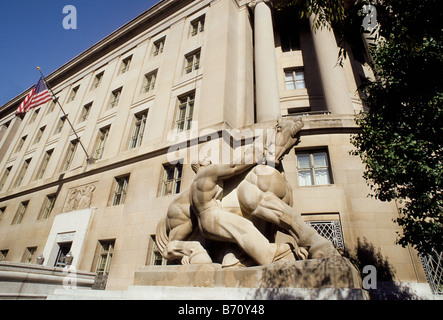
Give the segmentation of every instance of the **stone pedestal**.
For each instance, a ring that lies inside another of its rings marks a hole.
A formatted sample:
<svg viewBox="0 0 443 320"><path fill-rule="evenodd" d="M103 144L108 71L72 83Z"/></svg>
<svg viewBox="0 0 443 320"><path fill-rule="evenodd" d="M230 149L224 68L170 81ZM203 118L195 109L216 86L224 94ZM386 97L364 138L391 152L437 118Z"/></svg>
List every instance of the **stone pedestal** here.
<svg viewBox="0 0 443 320"><path fill-rule="evenodd" d="M220 293L224 290L233 290L237 293L242 292L242 299L367 299L367 292L362 289L361 279L358 272L352 264L345 258L338 257L327 259L316 259L292 262L278 262L270 265L244 268L223 268L217 264L178 266L147 266L135 273L134 286L142 286L154 291L155 287L164 289L170 287L187 289L184 298L192 299L193 289L211 292L210 288L224 289Z"/></svg>

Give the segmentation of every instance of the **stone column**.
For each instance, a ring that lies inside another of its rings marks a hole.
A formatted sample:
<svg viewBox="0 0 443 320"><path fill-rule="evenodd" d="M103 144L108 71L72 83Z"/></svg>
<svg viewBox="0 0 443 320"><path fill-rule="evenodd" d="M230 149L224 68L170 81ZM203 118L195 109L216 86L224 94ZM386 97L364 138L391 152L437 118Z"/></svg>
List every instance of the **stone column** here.
<svg viewBox="0 0 443 320"><path fill-rule="evenodd" d="M312 37L318 62L319 69L324 93L324 97L327 109L333 114L353 114L354 111L345 74L343 68L337 64L338 58L339 48L337 47L335 37L332 31L325 28L315 30L315 31L312 30L314 17L312 14L309 19Z"/></svg>
<svg viewBox="0 0 443 320"><path fill-rule="evenodd" d="M277 65L276 61L274 35L270 4L270 0L254 0L248 4L254 11L254 30L255 48L254 52L255 60L256 92L256 110L257 122L261 122L271 120L275 120L280 114L280 99L278 83Z"/></svg>

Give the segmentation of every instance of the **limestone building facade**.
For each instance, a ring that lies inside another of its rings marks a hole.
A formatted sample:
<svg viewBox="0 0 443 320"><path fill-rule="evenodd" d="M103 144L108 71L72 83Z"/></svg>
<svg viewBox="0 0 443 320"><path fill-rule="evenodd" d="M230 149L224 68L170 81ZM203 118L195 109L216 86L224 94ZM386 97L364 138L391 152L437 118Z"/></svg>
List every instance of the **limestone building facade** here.
<svg viewBox="0 0 443 320"><path fill-rule="evenodd" d="M135 271L146 265L165 263L157 253L153 239L158 221L165 215L167 207L175 196L187 188L194 176L189 161L177 162L184 157L173 152L178 136L185 137L185 145L202 136L205 131L216 132L222 142L224 132L276 119L278 115L302 117L305 124L301 134L301 142L284 158L283 167L294 194L294 205L310 224L332 239L337 246L353 249L364 244L374 246L392 266L397 280L412 283L427 283L420 259L413 250L395 245L397 226L391 221L397 217L396 203L383 203L368 197L369 189L362 177L364 167L358 157L351 156L350 136L358 130L353 118L363 107L357 90L362 78L372 76L365 60L351 54L341 67L336 66L338 50L334 34L326 29L311 31L312 19L300 20L274 9L271 0L162 0L155 5L49 75L47 79L67 117L55 102L49 102L29 112L23 117L15 117L15 111L28 92L24 92L0 108L0 260L35 264L41 255L46 266L64 266L68 252L73 256L72 265L81 270L96 272L106 289L124 289L132 284ZM73 124L75 135L68 122Z"/></svg>

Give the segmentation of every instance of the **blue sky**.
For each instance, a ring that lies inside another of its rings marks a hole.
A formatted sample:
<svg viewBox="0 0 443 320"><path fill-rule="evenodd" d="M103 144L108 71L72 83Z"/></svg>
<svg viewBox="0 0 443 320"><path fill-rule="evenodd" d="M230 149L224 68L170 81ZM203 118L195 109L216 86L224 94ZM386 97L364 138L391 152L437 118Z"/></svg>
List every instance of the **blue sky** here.
<svg viewBox="0 0 443 320"><path fill-rule="evenodd" d="M40 66L44 74L48 75L76 56L149 8L160 0L19 0L17 1L4 1L0 9L0 59L3 63L0 68L0 106L12 99L36 83L40 75L36 67ZM77 29L64 30L63 21L67 14L63 14L63 8L67 5L74 5L77 11Z"/></svg>

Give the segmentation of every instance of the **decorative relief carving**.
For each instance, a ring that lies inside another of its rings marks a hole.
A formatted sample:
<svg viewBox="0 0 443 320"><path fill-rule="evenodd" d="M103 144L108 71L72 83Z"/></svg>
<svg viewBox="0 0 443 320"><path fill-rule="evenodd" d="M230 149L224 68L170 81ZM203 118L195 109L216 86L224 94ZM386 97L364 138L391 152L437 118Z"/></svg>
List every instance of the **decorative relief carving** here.
<svg viewBox="0 0 443 320"><path fill-rule="evenodd" d="M96 188L93 184L72 188L68 191L68 195L62 212L66 212L90 208L93 195Z"/></svg>

